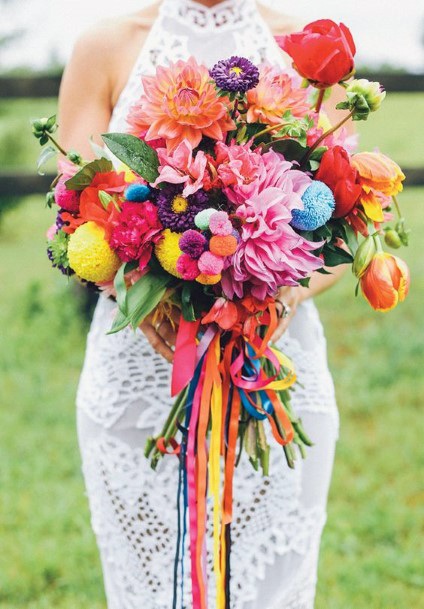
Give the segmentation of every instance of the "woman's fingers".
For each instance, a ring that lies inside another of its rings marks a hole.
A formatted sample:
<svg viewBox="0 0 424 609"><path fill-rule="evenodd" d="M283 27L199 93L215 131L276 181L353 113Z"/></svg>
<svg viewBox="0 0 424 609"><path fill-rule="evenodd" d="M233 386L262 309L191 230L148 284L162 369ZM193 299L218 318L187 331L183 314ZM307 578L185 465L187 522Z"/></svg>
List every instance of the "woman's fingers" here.
<svg viewBox="0 0 424 609"><path fill-rule="evenodd" d="M289 325L292 315L280 320L276 330L273 335L271 341L275 343L279 340L286 331Z"/></svg>
<svg viewBox="0 0 424 609"><path fill-rule="evenodd" d="M148 321L144 321L140 326L141 331L142 330L150 344L154 350L168 361L168 362L173 363L174 353L170 347L164 339Z"/></svg>
<svg viewBox="0 0 424 609"><path fill-rule="evenodd" d="M169 321L164 321L157 326L157 332L165 341L168 345L175 346L176 340L176 331L172 325Z"/></svg>

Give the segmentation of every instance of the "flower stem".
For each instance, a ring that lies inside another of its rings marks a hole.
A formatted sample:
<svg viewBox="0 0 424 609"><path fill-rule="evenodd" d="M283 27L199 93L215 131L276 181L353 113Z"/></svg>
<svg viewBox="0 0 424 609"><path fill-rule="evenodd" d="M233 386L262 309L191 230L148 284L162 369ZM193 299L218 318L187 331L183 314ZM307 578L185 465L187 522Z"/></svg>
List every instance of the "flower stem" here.
<svg viewBox="0 0 424 609"><path fill-rule="evenodd" d="M306 165L313 153L325 139L343 126L347 122L353 117L353 109L348 115L343 118L340 122L330 129L322 134L311 147L305 155L301 162L301 166Z"/></svg>
<svg viewBox="0 0 424 609"><path fill-rule="evenodd" d="M318 113L320 112L326 91L328 89L320 89L315 108L315 112Z"/></svg>
<svg viewBox="0 0 424 609"><path fill-rule="evenodd" d="M254 139L255 139L273 131L278 130L286 126L288 122L284 122L276 125L272 125L261 131L256 134L253 138Z"/></svg>
<svg viewBox="0 0 424 609"><path fill-rule="evenodd" d="M47 135L52 144L53 144L62 155L66 157L67 155L67 153L52 136L48 133L47 134Z"/></svg>
<svg viewBox="0 0 424 609"><path fill-rule="evenodd" d="M402 220L403 216L400 207L399 203L396 196L394 195L393 194L392 199L395 205L396 211L400 220L401 218Z"/></svg>

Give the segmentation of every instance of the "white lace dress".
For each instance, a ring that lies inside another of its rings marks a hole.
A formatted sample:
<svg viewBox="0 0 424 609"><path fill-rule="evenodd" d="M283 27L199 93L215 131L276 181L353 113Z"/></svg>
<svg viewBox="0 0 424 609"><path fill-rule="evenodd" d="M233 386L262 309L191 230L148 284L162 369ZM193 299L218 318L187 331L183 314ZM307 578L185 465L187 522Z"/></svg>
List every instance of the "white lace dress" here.
<svg viewBox="0 0 424 609"><path fill-rule="evenodd" d="M78 392L78 434L93 525L101 554L108 609L172 609L173 566L177 529L176 505L178 460L170 457L163 460L157 472L153 472L142 453L147 436L158 433L172 402L170 395L170 366L152 350L142 333L128 330L107 337L116 305L104 297L100 297L88 337L86 357ZM326 516L326 503L338 430L338 417L333 384L327 365L326 344L318 314L312 300L301 305L279 346L294 360L301 385L297 386L293 402L315 444L304 463L299 460L294 471L288 469L281 448L273 444L269 479L255 472L246 458L242 459L235 476L231 605L232 609L313 609L320 539ZM264 60L282 64L281 54L252 0L226 0L210 10L191 0L164 0L160 12L113 114L110 131L125 131L127 111L141 93L141 75L154 72L156 65L192 55L209 65L232 54L243 55L258 63ZM189 567L187 563L184 608L191 608ZM213 588L211 584L209 608L214 609Z"/></svg>

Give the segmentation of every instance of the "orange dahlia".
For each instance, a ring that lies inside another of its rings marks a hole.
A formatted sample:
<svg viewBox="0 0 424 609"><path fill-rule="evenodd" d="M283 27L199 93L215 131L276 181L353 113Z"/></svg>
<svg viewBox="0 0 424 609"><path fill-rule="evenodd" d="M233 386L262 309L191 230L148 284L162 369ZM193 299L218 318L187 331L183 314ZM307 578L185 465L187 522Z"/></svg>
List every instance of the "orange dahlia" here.
<svg viewBox="0 0 424 609"><path fill-rule="evenodd" d="M247 116L247 121L250 123L258 122L273 125L281 124L282 117L286 111L290 110L295 117L299 118L303 118L311 108L308 102L308 93L306 89L299 89L295 87L291 78L288 74L281 73L271 66L265 66L261 71L259 83L256 87L247 92L248 109Z"/></svg>
<svg viewBox="0 0 424 609"><path fill-rule="evenodd" d="M231 103L228 97L219 97L206 67L198 64L194 58L190 58L187 62L181 61L170 63L169 67L157 67L156 75L143 78L144 92L137 104L132 108L128 120L131 129L131 133L139 137L143 136L147 142L160 138L165 138L168 151L174 150L184 139L188 140L193 148L198 146L204 135L218 141L224 140L226 133L235 127L230 115Z"/></svg>

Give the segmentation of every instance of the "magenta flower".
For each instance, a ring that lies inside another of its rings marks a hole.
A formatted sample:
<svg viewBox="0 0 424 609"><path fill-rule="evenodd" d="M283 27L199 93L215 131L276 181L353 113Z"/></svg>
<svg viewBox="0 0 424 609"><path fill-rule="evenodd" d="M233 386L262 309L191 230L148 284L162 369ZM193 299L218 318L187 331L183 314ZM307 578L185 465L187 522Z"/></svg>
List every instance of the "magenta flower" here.
<svg viewBox="0 0 424 609"><path fill-rule="evenodd" d="M124 202L118 218L118 223L113 229L110 241L111 248L115 249L121 260L128 262L134 260L138 260L140 270L144 270L149 262L152 254L153 245L160 239L163 227L158 217L157 207L149 201L141 203Z"/></svg>

